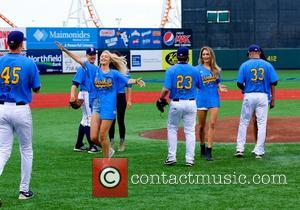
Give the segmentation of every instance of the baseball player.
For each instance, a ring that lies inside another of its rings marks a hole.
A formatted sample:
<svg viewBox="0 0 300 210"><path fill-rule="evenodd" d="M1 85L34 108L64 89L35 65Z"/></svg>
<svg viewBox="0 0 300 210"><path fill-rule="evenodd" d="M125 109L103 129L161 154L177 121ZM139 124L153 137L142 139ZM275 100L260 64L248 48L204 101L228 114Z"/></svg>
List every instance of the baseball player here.
<svg viewBox="0 0 300 210"><path fill-rule="evenodd" d="M227 87L221 84L220 73L220 69L216 63L216 60L214 52L211 48L206 46L201 49L199 55L198 66L196 66L201 75L202 83L200 90L197 94L197 112L199 123L199 132L201 151L201 156L207 158L207 160L212 161L212 148L215 132L215 126L220 105L220 99L218 90L225 92L227 91ZM207 113L210 113L209 119L208 130L208 148L205 147L205 128Z"/></svg>
<svg viewBox="0 0 300 210"><path fill-rule="evenodd" d="M171 67L166 70L165 77L164 86L161 93L159 100L164 100L168 93L171 100L169 109L167 131L168 129L168 156L165 162L166 165L174 165L176 162L177 140L177 133L179 125L181 120L183 120L184 129L186 141L186 153L185 157L187 166L194 166L195 144L196 140L195 136L196 114L197 110L196 103L196 87L200 88L200 75L196 68L188 64L188 48L184 47L177 48L177 53L178 63Z"/></svg>
<svg viewBox="0 0 300 210"><path fill-rule="evenodd" d="M112 123L116 116L116 105L117 93L118 85L123 85L123 83L132 84L137 84L142 87L145 86L144 81L139 78L137 79L130 79L125 76L126 62L123 57L118 56L113 54L106 50L101 53L100 59L101 69L97 68L95 71L91 71L89 65L85 62L82 61L80 57L73 53L69 51L58 42L56 42L56 45L84 68L87 70L93 83L93 87L95 91L96 98L93 99L93 111L91 123L91 140L97 145L102 147L103 154L103 158L112 157L115 151L111 148L107 137L109 129ZM108 68L110 63L112 63L117 67L119 71ZM99 133L100 135L100 142L99 139Z"/></svg>
<svg viewBox="0 0 300 210"><path fill-rule="evenodd" d="M80 85L80 91L78 95L78 99L82 99L84 101L81 107L82 107L82 119L79 126L78 131L77 141L75 147L74 146L74 151L87 151L88 149L88 153L94 153L99 152L95 144L91 141L90 136L90 129L91 117L92 113L91 112L91 108L89 104L89 93L91 90L91 82L86 71L83 67L80 67L77 71L77 72L73 79L73 84L71 88L70 99L70 101L74 101L76 98L76 90L79 85ZM96 49L94 48L88 48L86 51L86 56L87 60L90 64L94 64L96 60ZM83 143L83 139L84 135L85 135L89 144L89 147L86 147Z"/></svg>
<svg viewBox="0 0 300 210"><path fill-rule="evenodd" d="M19 140L21 157L21 178L19 199L28 199L33 197L33 193L29 188L31 176L33 155L32 144L32 117L29 105L32 99L31 89L38 94L41 86L39 76L38 69L34 62L26 57L20 54L23 48L24 34L19 31L13 31L9 33L7 41L10 53L0 58L0 176L2 174L4 167L10 156L13 144L14 132L15 132Z"/></svg>
<svg viewBox="0 0 300 210"><path fill-rule="evenodd" d="M249 46L248 50L249 56L249 60L245 62L240 66L237 81L237 85L244 93L244 97L242 106L239 126L237 139L236 154L234 154L238 157L244 156L244 149L246 141L246 133L249 122L250 121L254 111L256 115L258 131L257 138L257 142L253 152L257 158L261 158L265 153L264 147L266 135L266 131L268 108L268 95L270 95L270 90L272 85L276 86L278 81L278 77L273 66L268 62L260 58L261 50L258 45L253 44Z"/></svg>

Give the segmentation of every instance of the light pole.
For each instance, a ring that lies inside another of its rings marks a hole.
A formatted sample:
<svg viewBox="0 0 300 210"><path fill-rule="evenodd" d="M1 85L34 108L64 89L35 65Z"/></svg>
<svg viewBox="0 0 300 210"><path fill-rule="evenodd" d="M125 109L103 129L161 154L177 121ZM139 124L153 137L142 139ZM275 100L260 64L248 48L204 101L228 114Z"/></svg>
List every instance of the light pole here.
<svg viewBox="0 0 300 210"><path fill-rule="evenodd" d="M115 20L117 24L118 29L120 29L120 26L122 18L115 18Z"/></svg>

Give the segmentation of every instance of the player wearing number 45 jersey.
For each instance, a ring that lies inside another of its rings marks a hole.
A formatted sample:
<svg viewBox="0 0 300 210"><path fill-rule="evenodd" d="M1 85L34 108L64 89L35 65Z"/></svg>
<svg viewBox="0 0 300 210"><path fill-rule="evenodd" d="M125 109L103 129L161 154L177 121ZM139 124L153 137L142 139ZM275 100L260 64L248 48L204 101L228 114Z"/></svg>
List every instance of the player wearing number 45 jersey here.
<svg viewBox="0 0 300 210"><path fill-rule="evenodd" d="M177 133L179 125L181 120L183 120L184 130L186 142L186 153L185 157L187 166L191 166L194 164L195 146L196 139L195 136L196 114L197 113L196 98L197 90L200 86L200 72L194 67L188 64L187 65L188 57L188 48L184 47L180 47L177 51L178 64L176 64L168 69L165 74L164 86L162 90L160 100L164 99L168 93L171 100L168 118L168 124L167 128L168 132L168 156L165 162L166 165L172 165L176 163L177 139Z"/></svg>
<svg viewBox="0 0 300 210"><path fill-rule="evenodd" d="M40 88L40 81L37 67L32 60L20 54L23 48L23 42L25 39L23 33L19 31L11 31L8 36L8 44L10 53L0 59L0 141L0 175L2 174L4 167L10 156L13 144L14 131L19 139L21 158L21 178L19 199L27 199L32 197L33 193L29 190L29 186L31 177L33 153L32 148L32 120L31 111L29 105L32 99L32 95L31 90L37 93ZM5 183L0 183L2 187Z"/></svg>
<svg viewBox="0 0 300 210"><path fill-rule="evenodd" d="M249 56L249 60L245 62L240 66L237 80L237 84L240 89L244 92L244 96L241 113L239 126L237 139L236 156L243 156L246 139L246 133L249 122L254 112L256 113L258 131L257 142L253 151L256 157L257 158L261 158L265 152L264 147L266 135L266 130L268 110L268 95L270 95L270 90L277 84L278 78L274 68L270 63L260 58L261 50L258 45L251 45L248 49ZM274 89L272 97L274 97L275 91ZM275 98L271 98L271 102Z"/></svg>

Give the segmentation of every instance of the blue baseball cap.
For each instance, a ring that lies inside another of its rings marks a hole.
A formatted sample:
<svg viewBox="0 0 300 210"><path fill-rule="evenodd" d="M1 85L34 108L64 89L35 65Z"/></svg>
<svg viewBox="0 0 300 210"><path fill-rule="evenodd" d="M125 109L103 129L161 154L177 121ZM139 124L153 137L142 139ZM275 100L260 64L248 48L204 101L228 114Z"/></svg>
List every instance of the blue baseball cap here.
<svg viewBox="0 0 300 210"><path fill-rule="evenodd" d="M10 44L19 44L27 39L24 36L23 32L19 31L11 31L8 35L7 43Z"/></svg>
<svg viewBox="0 0 300 210"><path fill-rule="evenodd" d="M177 57L181 57L188 56L189 52L189 49L186 47L179 47L177 50Z"/></svg>
<svg viewBox="0 0 300 210"><path fill-rule="evenodd" d="M89 55L96 55L96 49L92 47L93 48L90 48L86 49L86 54Z"/></svg>
<svg viewBox="0 0 300 210"><path fill-rule="evenodd" d="M250 45L248 48L248 52L260 52L261 50L261 49L258 45L254 44Z"/></svg>

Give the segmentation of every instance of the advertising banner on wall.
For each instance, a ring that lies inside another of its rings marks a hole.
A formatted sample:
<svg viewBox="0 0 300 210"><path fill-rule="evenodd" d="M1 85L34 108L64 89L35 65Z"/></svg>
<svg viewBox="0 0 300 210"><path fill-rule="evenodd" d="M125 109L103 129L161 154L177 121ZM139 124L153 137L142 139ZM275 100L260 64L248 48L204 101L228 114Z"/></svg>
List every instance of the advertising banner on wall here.
<svg viewBox="0 0 300 210"><path fill-rule="evenodd" d="M114 28L108 28L104 29L99 29L99 39L98 48L101 49L130 49L128 48L135 49L156 49L161 48L161 33L160 29L144 29L122 28L118 29Z"/></svg>
<svg viewBox="0 0 300 210"><path fill-rule="evenodd" d="M8 27L10 28L6 27L2 28L0 26L0 50L8 50L7 39L9 32L12 31L16 30L21 31L23 32L25 37L26 37L26 29L24 28L14 28ZM24 49L27 49L26 41L24 41Z"/></svg>
<svg viewBox="0 0 300 210"><path fill-rule="evenodd" d="M81 68L80 64L79 64L71 58L67 54L63 52L62 69L63 73L75 73L80 66ZM81 58L84 62L86 59L86 51L84 50L80 51L72 51L72 52L81 57ZM96 58L95 64L98 64L98 62ZM96 57L97 59L97 56Z"/></svg>
<svg viewBox="0 0 300 210"><path fill-rule="evenodd" d="M131 71L149 71L147 70L153 71L158 70L162 70L162 51L160 50L131 50Z"/></svg>
<svg viewBox="0 0 300 210"><path fill-rule="evenodd" d="M61 73L62 71L62 52L59 50L27 50L27 57L34 61L36 64L39 70L40 74L55 73Z"/></svg>
<svg viewBox="0 0 300 210"><path fill-rule="evenodd" d="M91 47L96 47L98 43L97 40L97 36L98 28L27 28L27 49L58 49L54 42L56 41L60 42L68 49L85 49Z"/></svg>
<svg viewBox="0 0 300 210"><path fill-rule="evenodd" d="M172 49L177 48L181 46L183 46L187 47L191 49L192 47L192 30L190 29L163 29L162 32L162 48L167 49Z"/></svg>
<svg viewBox="0 0 300 210"><path fill-rule="evenodd" d="M162 53L162 69L165 70L169 67L177 63L178 63L176 51L178 50L173 49L175 50L163 50ZM189 50L189 59L188 63L192 65L192 50Z"/></svg>

